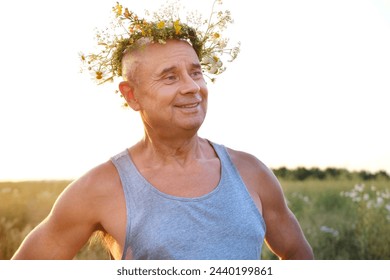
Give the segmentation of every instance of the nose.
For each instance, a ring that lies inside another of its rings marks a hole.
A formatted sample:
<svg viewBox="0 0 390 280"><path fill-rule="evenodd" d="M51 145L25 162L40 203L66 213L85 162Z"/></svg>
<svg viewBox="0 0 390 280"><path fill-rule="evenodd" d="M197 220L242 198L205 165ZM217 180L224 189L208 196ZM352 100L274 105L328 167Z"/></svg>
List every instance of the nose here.
<svg viewBox="0 0 390 280"><path fill-rule="evenodd" d="M188 74L184 74L182 80L181 79L182 84L180 88L180 93L183 94L194 94L200 92L200 85Z"/></svg>

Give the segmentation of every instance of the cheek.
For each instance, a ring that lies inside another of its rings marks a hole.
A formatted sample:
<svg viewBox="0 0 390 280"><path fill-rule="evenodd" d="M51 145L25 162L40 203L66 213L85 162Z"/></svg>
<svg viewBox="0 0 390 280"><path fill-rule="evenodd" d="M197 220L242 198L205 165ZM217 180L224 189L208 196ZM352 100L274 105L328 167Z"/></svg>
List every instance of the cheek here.
<svg viewBox="0 0 390 280"><path fill-rule="evenodd" d="M203 98L207 100L208 96L208 89L206 85L206 83L199 85L200 87L200 92Z"/></svg>
<svg viewBox="0 0 390 280"><path fill-rule="evenodd" d="M143 108L145 109L162 110L162 108L172 103L173 97L174 99L174 94L172 94L173 91L168 89L164 87L159 87L155 85L151 85L140 94L140 104L141 102Z"/></svg>

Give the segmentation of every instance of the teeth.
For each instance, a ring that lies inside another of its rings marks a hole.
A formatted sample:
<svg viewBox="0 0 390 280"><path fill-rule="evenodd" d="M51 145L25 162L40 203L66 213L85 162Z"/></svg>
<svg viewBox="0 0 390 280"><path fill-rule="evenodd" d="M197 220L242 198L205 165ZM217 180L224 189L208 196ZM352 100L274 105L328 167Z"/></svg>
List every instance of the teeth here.
<svg viewBox="0 0 390 280"><path fill-rule="evenodd" d="M197 106L198 104L199 103L196 103L192 104L180 106L182 108L192 108Z"/></svg>

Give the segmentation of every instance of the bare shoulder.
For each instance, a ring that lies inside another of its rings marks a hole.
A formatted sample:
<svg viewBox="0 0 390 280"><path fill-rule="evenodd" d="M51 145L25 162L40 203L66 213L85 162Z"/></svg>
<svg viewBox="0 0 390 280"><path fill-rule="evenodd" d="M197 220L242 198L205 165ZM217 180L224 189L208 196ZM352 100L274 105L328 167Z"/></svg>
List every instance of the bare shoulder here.
<svg viewBox="0 0 390 280"><path fill-rule="evenodd" d="M66 213L70 213L68 209L71 205L72 210L71 212L77 215L77 213L83 213L84 217L96 223L100 223L103 213L101 210L106 204L111 204L112 198L115 198L117 193L121 192L121 186L119 177L113 164L109 161L106 162L95 167L71 183L60 196L56 202L53 214L58 214L55 209L67 209Z"/></svg>
<svg viewBox="0 0 390 280"><path fill-rule="evenodd" d="M277 180L273 173L271 169L267 166L259 159L253 155L242 151L239 151L228 148L228 152L234 164L237 168L241 176L248 177L255 179L260 184L277 184Z"/></svg>
<svg viewBox="0 0 390 280"><path fill-rule="evenodd" d="M69 187L73 188L77 188L81 192L87 192L91 196L100 196L105 195L112 194L112 191L118 190L120 186L120 179L117 172L115 167L110 160L95 167L73 182Z"/></svg>

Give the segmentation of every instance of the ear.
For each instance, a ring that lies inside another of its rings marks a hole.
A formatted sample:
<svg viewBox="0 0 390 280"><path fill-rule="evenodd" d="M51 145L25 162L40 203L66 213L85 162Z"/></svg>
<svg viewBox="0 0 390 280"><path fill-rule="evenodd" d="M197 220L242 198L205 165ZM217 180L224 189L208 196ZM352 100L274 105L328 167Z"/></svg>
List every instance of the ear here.
<svg viewBox="0 0 390 280"><path fill-rule="evenodd" d="M133 110L138 111L140 110L140 106L137 99L136 99L134 91L134 88L129 81L123 81L119 83L119 90L125 99L127 103Z"/></svg>

